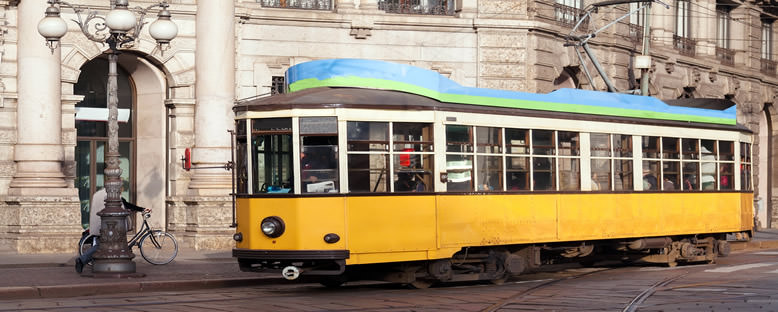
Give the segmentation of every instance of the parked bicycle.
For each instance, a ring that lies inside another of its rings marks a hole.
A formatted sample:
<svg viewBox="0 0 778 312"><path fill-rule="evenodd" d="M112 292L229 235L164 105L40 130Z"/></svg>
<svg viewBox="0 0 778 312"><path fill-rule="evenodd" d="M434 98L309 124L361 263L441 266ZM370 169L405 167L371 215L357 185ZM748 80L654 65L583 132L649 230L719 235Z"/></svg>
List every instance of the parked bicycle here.
<svg viewBox="0 0 778 312"><path fill-rule="evenodd" d="M147 221L151 216L151 213L143 213L143 223L141 228L128 242L128 246L131 250L135 245L137 245L143 258L148 262L155 265L161 265L169 263L176 257L178 250L177 241L173 235L164 231L158 230L152 230ZM99 242L99 235L90 234L87 228L79 242L78 249L79 257Z"/></svg>

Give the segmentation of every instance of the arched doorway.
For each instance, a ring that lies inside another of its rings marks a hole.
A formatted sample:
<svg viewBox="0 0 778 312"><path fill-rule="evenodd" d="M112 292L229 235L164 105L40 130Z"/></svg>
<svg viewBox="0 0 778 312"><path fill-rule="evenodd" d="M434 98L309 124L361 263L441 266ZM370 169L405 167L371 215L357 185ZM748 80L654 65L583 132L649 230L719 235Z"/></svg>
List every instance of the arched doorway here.
<svg viewBox="0 0 778 312"><path fill-rule="evenodd" d="M165 74L148 60L131 53L120 54L118 62L119 134L119 146L122 174L122 178L125 182L123 197L141 206L154 209L152 220L153 226L161 229L165 225L166 167L166 109L164 104L166 85ZM74 88L74 94L83 95L84 99L76 105L77 144L75 153L76 165L76 186L79 190L82 210L82 224L86 225L88 221L90 199L93 193L103 187L103 171L105 167L103 154L107 147L107 58L100 56L84 64L81 68L79 79Z"/></svg>
<svg viewBox="0 0 778 312"><path fill-rule="evenodd" d="M90 206L92 194L104 186L105 153L107 149L108 133L107 83L108 61L103 56L85 63L81 68L81 74L74 88L74 94L84 96L83 100L76 104L75 126L77 131L77 143L75 152L76 166L76 178L75 185L78 189L81 206L82 226L86 228L89 222ZM133 187L133 172L135 137L134 124L135 120L132 116L135 92L127 71L119 66L118 70L119 128L119 148L123 181L125 181L122 197L132 201Z"/></svg>

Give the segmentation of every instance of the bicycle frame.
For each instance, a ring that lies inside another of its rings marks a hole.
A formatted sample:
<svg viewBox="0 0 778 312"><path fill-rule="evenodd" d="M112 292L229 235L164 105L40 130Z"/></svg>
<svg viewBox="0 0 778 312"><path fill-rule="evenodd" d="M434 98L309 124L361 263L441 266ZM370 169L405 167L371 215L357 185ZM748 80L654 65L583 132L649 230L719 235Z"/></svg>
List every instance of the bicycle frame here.
<svg viewBox="0 0 778 312"><path fill-rule="evenodd" d="M154 245L158 248L160 244L156 240L152 234L153 232L150 227L147 220L150 216L150 213L143 212L143 223L140 230L136 232L132 238L128 242L128 246L130 249L134 246L139 243L140 240L144 235L149 234L150 238Z"/></svg>

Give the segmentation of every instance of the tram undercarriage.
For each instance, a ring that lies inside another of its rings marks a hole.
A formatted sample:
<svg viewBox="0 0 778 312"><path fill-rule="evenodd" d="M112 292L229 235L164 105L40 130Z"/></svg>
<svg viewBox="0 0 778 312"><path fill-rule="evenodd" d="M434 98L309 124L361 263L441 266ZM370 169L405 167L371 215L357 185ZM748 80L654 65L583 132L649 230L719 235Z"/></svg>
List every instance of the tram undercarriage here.
<svg viewBox="0 0 778 312"><path fill-rule="evenodd" d="M568 243L482 247L466 247L449 259L346 266L344 260L264 261L244 259L239 261L243 271L281 272L284 277L290 280L296 279L302 274L310 277L328 287L336 287L348 281L365 280L377 280L405 284L415 288L425 288L438 283L473 281L490 281L496 284L501 284L509 278L539 269L542 265L568 263L579 263L584 266L591 266L598 262L607 261L619 261L627 263L647 263L662 264L672 267L682 263L714 263L719 256L727 256L730 252L730 246L726 239L726 234L713 234L704 236L686 236L658 237L618 240L589 241ZM737 233L739 237L747 237L749 233Z"/></svg>

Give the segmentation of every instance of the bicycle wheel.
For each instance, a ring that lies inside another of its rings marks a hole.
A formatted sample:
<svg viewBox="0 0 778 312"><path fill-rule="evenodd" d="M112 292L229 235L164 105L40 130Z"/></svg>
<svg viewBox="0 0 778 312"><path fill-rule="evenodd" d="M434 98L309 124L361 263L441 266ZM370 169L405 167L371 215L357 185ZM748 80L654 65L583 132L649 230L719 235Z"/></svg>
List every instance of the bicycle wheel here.
<svg viewBox="0 0 778 312"><path fill-rule="evenodd" d="M98 237L90 234L81 238L79 242L78 255L81 256L85 253L97 243L97 241Z"/></svg>
<svg viewBox="0 0 778 312"><path fill-rule="evenodd" d="M178 249L177 243L175 237L171 234L160 230L156 230L144 235L140 240L138 245L142 256L145 260L152 264L159 265L166 264L172 261L176 257Z"/></svg>

